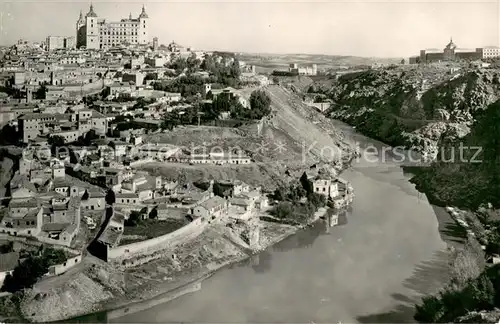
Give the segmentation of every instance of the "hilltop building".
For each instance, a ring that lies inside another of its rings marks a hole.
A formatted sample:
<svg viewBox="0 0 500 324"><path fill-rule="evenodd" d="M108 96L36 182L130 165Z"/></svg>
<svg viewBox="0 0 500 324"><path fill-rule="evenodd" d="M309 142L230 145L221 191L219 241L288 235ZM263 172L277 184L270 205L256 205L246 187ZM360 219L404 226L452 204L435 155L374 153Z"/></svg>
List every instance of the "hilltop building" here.
<svg viewBox="0 0 500 324"><path fill-rule="evenodd" d="M297 73L299 75L317 75L317 65L315 64L310 65L312 66L297 66L299 65L295 63L291 63L289 67L289 72L293 73Z"/></svg>
<svg viewBox="0 0 500 324"><path fill-rule="evenodd" d="M125 19L115 22L106 22L106 20L98 17L91 4L89 12L84 16L80 11L80 16L76 23L77 47L85 47L88 49L101 49L116 46L122 44L144 45L148 43L148 26L149 28L148 16L143 5L140 15L134 19L131 14Z"/></svg>
<svg viewBox="0 0 500 324"><path fill-rule="evenodd" d="M410 64L421 63L428 63L444 61L475 60L486 59L491 58L500 57L500 48L494 47L490 47L471 49L458 48L451 38L450 41L444 49L427 49L421 50L418 56L409 57Z"/></svg>

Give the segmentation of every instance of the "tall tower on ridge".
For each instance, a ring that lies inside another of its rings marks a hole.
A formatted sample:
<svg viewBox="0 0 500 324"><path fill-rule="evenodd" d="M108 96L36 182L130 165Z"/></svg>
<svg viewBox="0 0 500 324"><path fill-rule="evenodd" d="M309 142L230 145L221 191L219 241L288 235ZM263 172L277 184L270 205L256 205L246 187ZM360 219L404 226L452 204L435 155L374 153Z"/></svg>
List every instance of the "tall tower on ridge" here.
<svg viewBox="0 0 500 324"><path fill-rule="evenodd" d="M98 49L100 48L99 39L99 29L97 19L97 15L94 11L93 5L91 3L90 8L90 9L86 16L86 45L87 49Z"/></svg>
<svg viewBox="0 0 500 324"><path fill-rule="evenodd" d="M149 24L148 19L149 18L145 10L144 4L141 13L138 18L139 20L139 28L138 43L143 45L148 43L149 36L148 33Z"/></svg>

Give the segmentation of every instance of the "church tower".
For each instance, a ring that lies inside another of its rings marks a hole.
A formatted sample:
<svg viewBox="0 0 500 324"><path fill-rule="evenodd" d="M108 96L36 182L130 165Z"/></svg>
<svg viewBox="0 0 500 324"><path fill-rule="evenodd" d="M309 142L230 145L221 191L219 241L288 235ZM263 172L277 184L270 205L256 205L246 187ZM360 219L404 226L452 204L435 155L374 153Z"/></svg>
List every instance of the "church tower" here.
<svg viewBox="0 0 500 324"><path fill-rule="evenodd" d="M97 15L94 11L93 5L91 3L90 8L90 9L86 16L86 48L89 49L98 49L100 48L99 43L99 29L97 21Z"/></svg>
<svg viewBox="0 0 500 324"><path fill-rule="evenodd" d="M80 11L79 19L77 20L76 27L76 39L77 45L76 43L77 48L79 48L86 45L86 29L85 31L86 24L85 20L83 16L82 11Z"/></svg>
<svg viewBox="0 0 500 324"><path fill-rule="evenodd" d="M141 13L138 18L139 22L139 29L138 42L141 46L142 45L148 44L149 34L148 36L148 31L149 25L148 18L149 18L145 10L144 4Z"/></svg>

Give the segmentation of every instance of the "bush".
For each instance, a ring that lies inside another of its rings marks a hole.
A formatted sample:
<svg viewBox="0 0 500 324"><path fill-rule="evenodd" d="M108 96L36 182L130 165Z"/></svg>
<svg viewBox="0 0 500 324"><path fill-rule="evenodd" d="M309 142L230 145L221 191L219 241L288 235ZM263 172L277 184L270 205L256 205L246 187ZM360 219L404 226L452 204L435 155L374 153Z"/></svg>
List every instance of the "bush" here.
<svg viewBox="0 0 500 324"><path fill-rule="evenodd" d="M316 193L312 193L307 196L308 202L310 202L312 206L314 206L317 210L317 208L324 207L326 204L326 197L323 195Z"/></svg>
<svg viewBox="0 0 500 324"><path fill-rule="evenodd" d="M9 253L14 251L13 248L14 243L11 241L4 244L0 245L0 254L4 254Z"/></svg>
<svg viewBox="0 0 500 324"><path fill-rule="evenodd" d="M464 287L460 289L454 289L453 285L443 291L436 296L427 296L422 299L422 303L415 306L415 311L414 319L423 323L442 323L455 322L457 318L465 315L470 312L485 310L490 310L500 305L500 267L496 265L482 272L477 278L469 279Z"/></svg>
<svg viewBox="0 0 500 324"><path fill-rule="evenodd" d="M284 202L279 204L272 209L270 213L274 216L281 219L285 219L290 218L293 212L293 205L289 202Z"/></svg>
<svg viewBox="0 0 500 324"><path fill-rule="evenodd" d="M68 258L64 250L50 248L46 248L37 256L32 255L25 259L17 266L15 268L12 275L7 275L5 279L1 290L13 293L27 288L31 288L40 278L48 272L50 266L62 263Z"/></svg>
<svg viewBox="0 0 500 324"><path fill-rule="evenodd" d="M125 226L135 227L136 226L140 225L143 219L142 220L142 216L141 212L136 211L132 211L128 219L125 220Z"/></svg>

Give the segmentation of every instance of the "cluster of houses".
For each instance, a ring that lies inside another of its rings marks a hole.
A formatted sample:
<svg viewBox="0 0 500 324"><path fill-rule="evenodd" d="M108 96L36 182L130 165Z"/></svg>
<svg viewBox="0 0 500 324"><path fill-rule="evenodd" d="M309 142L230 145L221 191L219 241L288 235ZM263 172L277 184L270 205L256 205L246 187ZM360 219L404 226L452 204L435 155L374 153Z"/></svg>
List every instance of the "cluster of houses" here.
<svg viewBox="0 0 500 324"><path fill-rule="evenodd" d="M77 256L50 271L58 273L81 261L82 252L98 232L100 241L111 247L119 245L127 220L133 212L160 221L175 219L194 224L207 224L223 219L235 219L246 220L268 208L268 202L260 187L252 187L240 181L232 180L213 182L200 186L138 170L141 164L157 161L198 165L246 165L254 162L244 150L237 149L193 148L148 142L149 132L160 132L159 127L166 113L190 107L192 103L180 93L154 90L152 81L170 81L186 74L168 68L167 63L179 57L202 59L209 53L187 49L175 43L162 47L157 44L151 46L123 46L98 50L67 48L45 51L46 46L21 42L3 52L0 68L0 85L11 90L8 94L0 93L0 125L17 133L22 154L8 185L8 196L0 210L0 239L19 243L29 241L81 252ZM208 104L223 96L239 102L244 107L251 109L246 91L229 87L221 89L211 86L209 71L199 71L194 73L206 83L198 97ZM263 85L270 83L267 76L257 74L254 67L239 61L242 82ZM19 252L16 258L0 252L0 283L19 261ZM235 59L213 55L214 61L234 65ZM224 119L230 112L223 112L219 118Z"/></svg>
<svg viewBox="0 0 500 324"><path fill-rule="evenodd" d="M192 185L182 185L174 181L166 181L160 177L154 177L147 174L139 174L113 189L117 191L114 207L114 213L98 241L110 247L118 246L123 233L125 220L132 211L140 212L143 218L154 218L160 221L173 220L195 222L201 226L222 219L237 219L244 220L248 219L257 212L268 209L268 202L260 187L252 188L248 185L240 181L226 181L216 182L217 186L224 187L226 196L222 197L214 194L214 180L209 182L208 187L204 190Z"/></svg>

